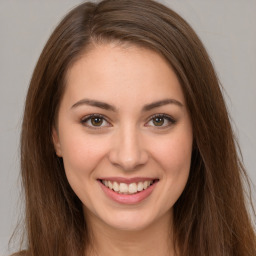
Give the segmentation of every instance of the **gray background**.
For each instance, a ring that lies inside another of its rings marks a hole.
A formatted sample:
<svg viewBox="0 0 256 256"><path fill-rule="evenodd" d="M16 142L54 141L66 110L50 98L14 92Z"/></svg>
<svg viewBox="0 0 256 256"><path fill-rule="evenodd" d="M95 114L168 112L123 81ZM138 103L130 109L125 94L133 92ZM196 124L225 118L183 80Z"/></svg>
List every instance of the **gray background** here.
<svg viewBox="0 0 256 256"><path fill-rule="evenodd" d="M54 27L67 11L82 1L74 0L47 0L41 1L37 0L0 0L0 121L0 224L0 255L7 255L8 240L15 226L21 207L19 203L19 155L18 150L20 129L25 96L32 72L41 51ZM204 43L213 61L221 82L225 89L225 96L232 119L233 128L239 140L243 155L245 165L254 184L256 184L255 162L256 154L256 40L256 0L162 0L161 2L170 6L185 18L196 31ZM255 188L254 190L254 203L255 201Z"/></svg>

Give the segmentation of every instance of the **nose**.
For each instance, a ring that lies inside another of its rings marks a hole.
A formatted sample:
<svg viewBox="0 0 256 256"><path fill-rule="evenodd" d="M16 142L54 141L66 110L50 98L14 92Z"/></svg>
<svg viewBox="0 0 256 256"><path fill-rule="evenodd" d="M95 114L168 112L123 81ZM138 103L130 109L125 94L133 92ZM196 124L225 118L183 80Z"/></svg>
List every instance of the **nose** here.
<svg viewBox="0 0 256 256"><path fill-rule="evenodd" d="M146 164L149 158L149 156L144 146L140 135L136 128L130 127L126 127L125 129L121 129L114 135L115 137L109 153L109 159L112 164L116 166L120 169L124 171L133 171Z"/></svg>

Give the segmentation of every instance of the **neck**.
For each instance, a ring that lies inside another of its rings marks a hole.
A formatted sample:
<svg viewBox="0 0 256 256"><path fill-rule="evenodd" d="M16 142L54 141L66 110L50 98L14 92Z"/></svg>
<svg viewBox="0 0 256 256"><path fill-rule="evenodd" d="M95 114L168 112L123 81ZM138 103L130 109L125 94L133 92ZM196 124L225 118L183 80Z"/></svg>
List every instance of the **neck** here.
<svg viewBox="0 0 256 256"><path fill-rule="evenodd" d="M151 225L140 230L117 230L98 220L93 222L95 224L89 228L93 243L88 251L86 255L93 256L97 256L101 255L108 256L126 256L131 255L135 256L142 255L153 256L157 255L166 256L174 256L173 242L172 231L172 224L170 212L164 216Z"/></svg>

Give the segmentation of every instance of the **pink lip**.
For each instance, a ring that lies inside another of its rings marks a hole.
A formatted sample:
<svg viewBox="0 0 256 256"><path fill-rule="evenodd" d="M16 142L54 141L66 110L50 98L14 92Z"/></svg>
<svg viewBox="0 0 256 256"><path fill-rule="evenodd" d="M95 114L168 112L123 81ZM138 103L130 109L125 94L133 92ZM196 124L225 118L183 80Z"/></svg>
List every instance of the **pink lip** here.
<svg viewBox="0 0 256 256"><path fill-rule="evenodd" d="M150 186L146 189L142 191L135 194L120 194L110 189L104 185L102 184L100 180L98 180L99 183L102 189L107 196L116 202L120 203L121 204L136 204L142 201L148 197L149 197L152 192L156 186L156 185L158 181L156 181ZM114 180L119 182L121 182L116 179ZM106 180L110 180L108 177ZM127 183L132 183L130 182L124 182ZM145 181L145 178L142 180Z"/></svg>

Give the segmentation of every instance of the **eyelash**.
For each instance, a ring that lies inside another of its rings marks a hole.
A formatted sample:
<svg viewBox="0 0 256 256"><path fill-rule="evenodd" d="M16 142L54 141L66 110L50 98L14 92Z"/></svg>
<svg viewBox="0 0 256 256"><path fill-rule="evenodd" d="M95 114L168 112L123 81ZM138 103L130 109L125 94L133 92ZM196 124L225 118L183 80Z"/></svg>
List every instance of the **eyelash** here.
<svg viewBox="0 0 256 256"><path fill-rule="evenodd" d="M89 115L84 117L81 121L81 123L87 127L94 129L101 129L105 127L106 126L99 126L99 127L92 125L88 125L87 122L91 120L92 122L92 118L97 118L101 119L109 124L108 126L111 126L109 121L106 118L106 117L100 114L91 114Z"/></svg>
<svg viewBox="0 0 256 256"><path fill-rule="evenodd" d="M157 127L155 128L162 129L167 128L175 124L176 122L176 120L172 117L170 115L164 114L156 114L152 116L151 116L147 122L147 124L150 122L153 122L153 119L158 118L162 118L166 120L167 120L168 124L161 126L151 126L153 127ZM148 125L146 125L146 126L150 126Z"/></svg>
<svg viewBox="0 0 256 256"><path fill-rule="evenodd" d="M88 121L92 121L92 118L98 118L108 123L107 127L110 127L111 125L107 118L104 116L100 114L91 114L89 115L84 117L81 121L82 124L87 127L94 129L101 129L107 126L98 126L98 127L91 124L89 126L87 123ZM153 119L158 118L162 118L166 120L167 120L168 124L166 125L160 126L152 125L153 126L151 127L155 127L159 129L163 129L171 126L175 124L176 122L176 120L172 117L166 114L156 114L152 116L151 116L148 120L146 124L150 123L148 122L153 122ZM145 125L147 126L151 126L151 125Z"/></svg>

